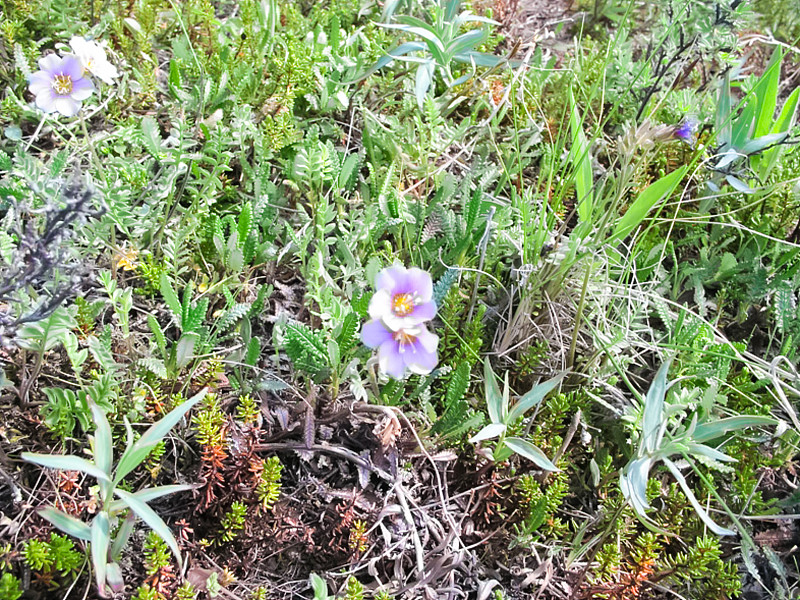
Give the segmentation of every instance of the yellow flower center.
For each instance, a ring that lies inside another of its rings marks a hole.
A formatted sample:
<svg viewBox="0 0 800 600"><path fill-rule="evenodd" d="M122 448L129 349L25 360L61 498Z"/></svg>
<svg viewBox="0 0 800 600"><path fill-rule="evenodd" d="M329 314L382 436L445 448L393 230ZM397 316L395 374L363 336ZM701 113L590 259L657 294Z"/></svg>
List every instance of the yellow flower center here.
<svg viewBox="0 0 800 600"><path fill-rule="evenodd" d="M55 75L54 80L52 86L56 93L60 95L68 95L72 92L73 88L73 83L69 75L59 74L61 75Z"/></svg>
<svg viewBox="0 0 800 600"><path fill-rule="evenodd" d="M405 293L395 295L392 299L392 312L397 316L402 317L406 316L412 312L415 304L412 294Z"/></svg>
<svg viewBox="0 0 800 600"><path fill-rule="evenodd" d="M417 340L416 336L410 334L403 330L399 330L393 334L393 338L401 347L412 344Z"/></svg>

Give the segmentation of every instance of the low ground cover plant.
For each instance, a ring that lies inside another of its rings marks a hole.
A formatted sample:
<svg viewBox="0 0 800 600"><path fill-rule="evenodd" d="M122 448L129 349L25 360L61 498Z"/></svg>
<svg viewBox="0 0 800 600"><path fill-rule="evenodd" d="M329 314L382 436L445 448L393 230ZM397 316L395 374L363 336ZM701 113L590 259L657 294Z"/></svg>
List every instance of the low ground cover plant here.
<svg viewBox="0 0 800 600"><path fill-rule="evenodd" d="M318 599L519 598L795 598L799 585L796 544L800 310L800 183L797 20L781 3L608 0L568 2L456 1L136 0L124 3L35 0L0 1L0 600L53 597Z"/></svg>

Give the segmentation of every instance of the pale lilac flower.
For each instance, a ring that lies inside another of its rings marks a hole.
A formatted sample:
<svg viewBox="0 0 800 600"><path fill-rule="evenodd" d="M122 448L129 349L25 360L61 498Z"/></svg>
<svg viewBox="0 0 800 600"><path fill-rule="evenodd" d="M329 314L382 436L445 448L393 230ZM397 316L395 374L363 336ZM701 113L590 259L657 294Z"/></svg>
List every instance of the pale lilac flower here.
<svg viewBox="0 0 800 600"><path fill-rule="evenodd" d="M376 277L377 292L372 297L369 307L369 315L374 320L382 321L389 330L396 331L413 327L430 320L435 316L437 308L432 298L433 288L431 277L428 273L418 268L407 269L398 263L390 267L382 270Z"/></svg>
<svg viewBox="0 0 800 600"><path fill-rule="evenodd" d="M98 42L91 40L87 40L83 37L75 36L70 39L70 46L75 54L81 62L83 68L105 83L110 85L114 83L113 78L118 76L118 72L115 66L108 61L105 50Z"/></svg>
<svg viewBox="0 0 800 600"><path fill-rule="evenodd" d="M364 325L361 334L361 338L364 344L371 348L378 348L378 363L380 371L396 379L402 379L408 370L413 373L422 375L430 373L436 366L438 361L437 352L439 337L426 329L425 325L421 324L396 331L390 330L379 320L371 320Z"/></svg>
<svg viewBox="0 0 800 600"><path fill-rule="evenodd" d="M65 116L74 116L79 112L83 100L87 99L94 90L94 86L90 80L83 77L83 68L78 58L71 55L60 57L55 54L50 54L39 59L40 70L31 75L29 81L29 89L36 97L35 103L37 107L47 113L58 112Z"/></svg>

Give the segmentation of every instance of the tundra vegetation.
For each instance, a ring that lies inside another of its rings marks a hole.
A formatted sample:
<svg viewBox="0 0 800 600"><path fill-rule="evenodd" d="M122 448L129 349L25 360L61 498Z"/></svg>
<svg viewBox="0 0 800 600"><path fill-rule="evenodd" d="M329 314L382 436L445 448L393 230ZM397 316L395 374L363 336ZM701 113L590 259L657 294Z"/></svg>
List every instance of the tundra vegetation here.
<svg viewBox="0 0 800 600"><path fill-rule="evenodd" d="M800 128L800 13L785 0L691 0L472 0L0 0L0 600L54 598L206 599L514 599L797 598L798 594L800 393Z"/></svg>

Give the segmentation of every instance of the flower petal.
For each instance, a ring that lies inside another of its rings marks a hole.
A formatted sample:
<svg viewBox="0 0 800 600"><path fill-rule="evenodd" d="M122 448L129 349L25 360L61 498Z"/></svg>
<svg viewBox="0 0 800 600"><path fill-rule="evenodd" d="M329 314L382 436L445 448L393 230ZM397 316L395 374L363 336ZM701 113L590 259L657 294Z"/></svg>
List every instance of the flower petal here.
<svg viewBox="0 0 800 600"><path fill-rule="evenodd" d="M392 266L381 270L376 277L376 287L378 290L385 289L391 294L397 293L399 285L405 282L406 276L406 269L400 263L396 263ZM401 290L400 293L402 293L407 290Z"/></svg>
<svg viewBox="0 0 800 600"><path fill-rule="evenodd" d="M435 317L437 310L436 304L431 300L415 306L411 314L416 319L420 319L420 322L425 321L429 321Z"/></svg>
<svg viewBox="0 0 800 600"><path fill-rule="evenodd" d="M70 117L77 115L81 107L81 102L70 97L56 97L54 103L55 109L61 114L65 116Z"/></svg>
<svg viewBox="0 0 800 600"><path fill-rule="evenodd" d="M392 332L386 329L386 328L380 320L373 320L368 322L362 327L361 336L362 341L368 348L376 348L388 341L392 341Z"/></svg>
<svg viewBox="0 0 800 600"><path fill-rule="evenodd" d="M429 353L435 353L437 349L439 341L439 336L428 331L424 326L420 326L417 338L418 343Z"/></svg>
<svg viewBox="0 0 800 600"><path fill-rule="evenodd" d="M379 349L379 367L380 371L396 379L402 379L405 374L405 369L404 360L399 351L399 345L393 340L382 343Z"/></svg>
<svg viewBox="0 0 800 600"><path fill-rule="evenodd" d="M113 77L114 78L118 76L118 70L114 65L107 61L95 63L92 69L92 74L105 83L111 85L114 83Z"/></svg>
<svg viewBox="0 0 800 600"><path fill-rule="evenodd" d="M436 345L438 345L438 337L425 331L427 335L432 336L436 338L433 351L430 351L422 341L420 337L412 344L406 347L406 351L402 354L405 365L412 373L419 374L428 374L435 368L438 362L438 357L436 351Z"/></svg>
<svg viewBox="0 0 800 600"><path fill-rule="evenodd" d="M381 288L371 298L368 310L370 318L375 319L382 319L386 316L392 314L392 297L389 290Z"/></svg>
<svg viewBox="0 0 800 600"><path fill-rule="evenodd" d="M412 292L419 297L422 302L427 302L431 300L433 291L433 286L431 277L427 272L415 267L408 269L406 283L409 288L406 292Z"/></svg>
<svg viewBox="0 0 800 600"><path fill-rule="evenodd" d="M47 87L36 95L35 103L38 108L46 113L51 113L56 110L55 101L57 97L51 87Z"/></svg>
<svg viewBox="0 0 800 600"><path fill-rule="evenodd" d="M83 67L81 62L75 55L67 55L62 58L60 69L61 73L70 77L74 84L78 80L82 78L83 72Z"/></svg>
<svg viewBox="0 0 800 600"><path fill-rule="evenodd" d="M73 89L70 95L74 100L85 100L91 95L95 88L93 84L90 80L83 78L73 81Z"/></svg>
<svg viewBox="0 0 800 600"><path fill-rule="evenodd" d="M37 61L41 70L45 72L52 77L53 76L60 73L61 61L63 60L57 55L52 53L42 57Z"/></svg>
<svg viewBox="0 0 800 600"><path fill-rule="evenodd" d="M29 91L35 95L36 95L52 87L53 78L44 71L37 71L30 76L29 81Z"/></svg>

